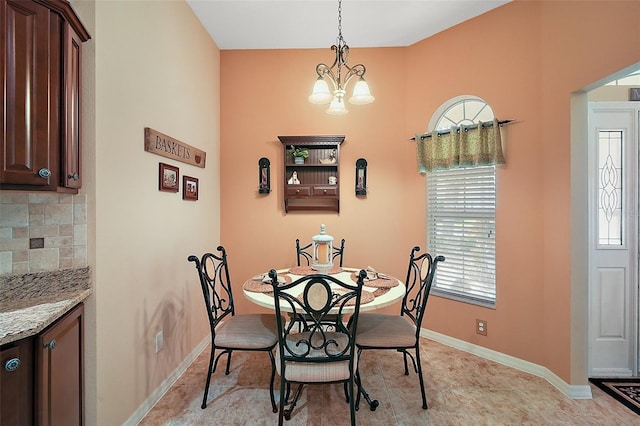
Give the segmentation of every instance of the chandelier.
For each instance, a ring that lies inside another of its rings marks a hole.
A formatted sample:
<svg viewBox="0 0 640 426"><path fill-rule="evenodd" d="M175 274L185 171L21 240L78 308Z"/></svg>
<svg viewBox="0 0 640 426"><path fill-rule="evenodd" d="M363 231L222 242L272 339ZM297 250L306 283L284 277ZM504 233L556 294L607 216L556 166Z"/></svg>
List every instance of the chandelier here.
<svg viewBox="0 0 640 426"><path fill-rule="evenodd" d="M330 104L325 113L333 115L343 115L348 113L344 103L347 85L354 77L358 77L353 89L352 96L348 99L349 103L356 105L364 105L373 102L375 98L371 94L367 82L363 79L367 68L362 64L358 64L351 67L347 64L349 52L349 47L344 40L342 34L341 0L338 0L338 31L337 44L331 46L331 50L335 52L335 60L330 67L323 63L317 64L316 69L318 77L313 87L313 92L308 98L309 102L316 104ZM331 93L325 77L332 83L333 91Z"/></svg>

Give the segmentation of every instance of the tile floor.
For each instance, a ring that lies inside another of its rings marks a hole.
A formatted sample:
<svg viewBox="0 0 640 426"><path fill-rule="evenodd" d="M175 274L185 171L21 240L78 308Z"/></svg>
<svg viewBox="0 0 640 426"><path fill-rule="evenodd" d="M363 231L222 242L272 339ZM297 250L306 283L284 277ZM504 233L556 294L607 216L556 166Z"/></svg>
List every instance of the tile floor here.
<svg viewBox="0 0 640 426"><path fill-rule="evenodd" d="M364 403L356 414L359 425L640 425L640 417L592 385L593 400L571 400L543 379L423 338L421 344L429 410L422 410L418 379L412 370L409 376L403 376L402 354L392 351L368 351L363 353L360 366L364 387L381 402L374 413ZM263 353L238 352L233 354L230 374L226 377L221 367L213 374L206 410L200 408L209 354L208 347L142 421L139 425L277 425L277 415L272 412L268 396L269 368L268 356ZM342 384L306 386L288 425L349 425L349 409L344 399ZM276 375L276 390L279 382Z"/></svg>

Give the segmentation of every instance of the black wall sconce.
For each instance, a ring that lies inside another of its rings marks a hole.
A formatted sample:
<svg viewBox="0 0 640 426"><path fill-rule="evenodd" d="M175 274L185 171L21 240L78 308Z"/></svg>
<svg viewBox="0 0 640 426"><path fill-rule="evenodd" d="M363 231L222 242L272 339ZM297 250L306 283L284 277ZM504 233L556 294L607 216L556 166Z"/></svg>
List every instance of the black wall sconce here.
<svg viewBox="0 0 640 426"><path fill-rule="evenodd" d="M355 185L355 195L367 195L367 161L363 158L359 158L356 162Z"/></svg>
<svg viewBox="0 0 640 426"><path fill-rule="evenodd" d="M268 158L262 157L259 161L259 194L270 194L270 162Z"/></svg>

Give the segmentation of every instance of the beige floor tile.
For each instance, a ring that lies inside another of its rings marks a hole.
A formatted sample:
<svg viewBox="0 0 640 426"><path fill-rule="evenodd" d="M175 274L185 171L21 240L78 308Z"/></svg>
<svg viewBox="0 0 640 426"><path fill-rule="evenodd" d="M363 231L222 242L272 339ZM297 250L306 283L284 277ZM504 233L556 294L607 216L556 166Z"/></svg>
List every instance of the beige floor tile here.
<svg viewBox="0 0 640 426"><path fill-rule="evenodd" d="M409 360L409 376L404 376L403 355L393 351L366 351L362 354L360 368L363 383L373 398L379 401L379 407L373 412L363 399L355 418L360 425L436 425L440 426L489 425L640 425L640 417L592 385L593 400L571 400L543 379L422 338L421 354L427 401L430 409L423 411L418 378ZM222 357L212 377L206 409L200 409L209 360L208 347L140 423L146 425L277 425L278 414L272 412L269 395L270 364L268 355L262 352L237 352L232 355L230 375L225 375L226 355ZM341 384L305 385L299 401L287 425L340 426L349 424L349 408ZM279 381L276 375L275 388L276 401L279 401Z"/></svg>

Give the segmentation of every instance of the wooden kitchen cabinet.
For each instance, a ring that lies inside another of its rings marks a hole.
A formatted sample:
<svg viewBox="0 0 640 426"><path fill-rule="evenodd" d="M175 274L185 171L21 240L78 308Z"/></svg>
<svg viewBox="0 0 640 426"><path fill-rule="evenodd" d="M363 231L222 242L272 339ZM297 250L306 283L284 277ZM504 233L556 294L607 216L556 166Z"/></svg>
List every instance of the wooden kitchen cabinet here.
<svg viewBox="0 0 640 426"><path fill-rule="evenodd" d="M71 426L84 424L84 345L83 304L81 303L37 335L4 345L0 349L0 357L2 369L0 373L0 426L45 425Z"/></svg>
<svg viewBox="0 0 640 426"><path fill-rule="evenodd" d="M63 33L64 58L63 63L63 101L62 116L61 171L61 187L79 189L81 185L80 119L81 115L80 105L81 97L81 47L84 40L71 25L65 25Z"/></svg>
<svg viewBox="0 0 640 426"><path fill-rule="evenodd" d="M340 211L340 194L339 190L340 180L339 172L340 154L340 147L344 140L345 135L331 135L329 136L277 136L283 145L284 155L284 172L283 176L284 188L284 200L285 212L295 210ZM289 150L291 146L307 149L309 155L302 164L296 164ZM299 184L289 182L295 172L299 181Z"/></svg>
<svg viewBox="0 0 640 426"><path fill-rule="evenodd" d="M46 190L76 193L81 184L80 150L81 46L90 36L66 0L0 0L0 40L2 64L0 75L6 100L0 107L0 149L2 156L0 167L0 189Z"/></svg>
<svg viewBox="0 0 640 426"><path fill-rule="evenodd" d="M26 338L10 344L5 345L0 348L0 360L1 364L0 379L0 426L30 426L34 423L33 410L34 357L33 338Z"/></svg>
<svg viewBox="0 0 640 426"><path fill-rule="evenodd" d="M58 425L71 426L84 424L84 367L83 304L79 304L52 325L35 339L36 349L36 386L35 403L36 420L38 425Z"/></svg>

